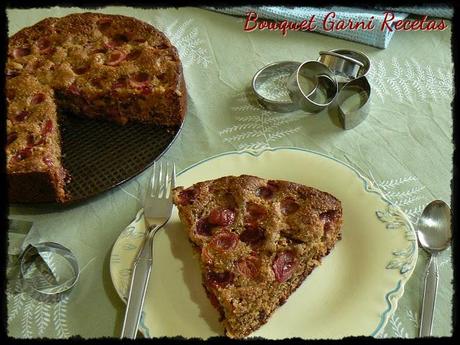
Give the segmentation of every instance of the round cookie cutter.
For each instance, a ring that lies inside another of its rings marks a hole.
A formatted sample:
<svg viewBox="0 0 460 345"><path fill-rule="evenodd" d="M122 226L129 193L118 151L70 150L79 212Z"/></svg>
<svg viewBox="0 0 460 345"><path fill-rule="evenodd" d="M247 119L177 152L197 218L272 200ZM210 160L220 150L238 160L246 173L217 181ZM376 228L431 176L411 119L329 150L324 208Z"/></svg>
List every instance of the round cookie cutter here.
<svg viewBox="0 0 460 345"><path fill-rule="evenodd" d="M310 113L315 113L319 112L330 105L334 100L338 91L338 85L336 81L335 76L331 70L325 65L317 61L306 61L300 65L288 80L287 85L291 98L303 110Z"/></svg>
<svg viewBox="0 0 460 345"><path fill-rule="evenodd" d="M329 67L336 75L339 80L343 78L348 79L352 79L356 78L360 70L364 65L363 63L353 58L330 51L320 51L320 56L319 61Z"/></svg>
<svg viewBox="0 0 460 345"><path fill-rule="evenodd" d="M30 288L36 293L47 296L58 295L70 290L75 285L78 280L80 272L77 260L74 254L67 248L57 243L51 242L41 242L43 243L30 244L24 249L19 258L21 278L28 288Z"/></svg>
<svg viewBox="0 0 460 345"><path fill-rule="evenodd" d="M336 101L336 105L338 112L339 119L343 128L348 129L354 128L367 118L369 111L369 107L371 92L371 87L366 77L363 76L345 83L338 93Z"/></svg>
<svg viewBox="0 0 460 345"><path fill-rule="evenodd" d="M299 109L299 105L291 100L286 85L287 80L297 69L301 63L292 61L280 61L265 66L258 71L257 71L252 80L252 87L257 99L262 106L269 110L277 112L291 112Z"/></svg>
<svg viewBox="0 0 460 345"><path fill-rule="evenodd" d="M371 64L369 58L364 53L357 51L345 49L335 49L327 51L321 51L320 56L317 61L324 63L327 66L337 75L338 83L342 86L349 81L361 77L366 76L369 71Z"/></svg>

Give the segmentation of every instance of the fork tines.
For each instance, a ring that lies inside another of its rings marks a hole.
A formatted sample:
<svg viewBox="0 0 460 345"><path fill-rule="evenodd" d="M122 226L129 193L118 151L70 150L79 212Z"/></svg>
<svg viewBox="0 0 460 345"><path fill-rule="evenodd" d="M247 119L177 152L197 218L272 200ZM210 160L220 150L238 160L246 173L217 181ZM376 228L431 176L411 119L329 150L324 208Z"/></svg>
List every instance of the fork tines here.
<svg viewBox="0 0 460 345"><path fill-rule="evenodd" d="M154 164L153 170L149 185L150 196L154 197L155 196L159 198L169 198L170 192L175 186L176 175L175 164L168 161L163 162L161 161L156 161Z"/></svg>

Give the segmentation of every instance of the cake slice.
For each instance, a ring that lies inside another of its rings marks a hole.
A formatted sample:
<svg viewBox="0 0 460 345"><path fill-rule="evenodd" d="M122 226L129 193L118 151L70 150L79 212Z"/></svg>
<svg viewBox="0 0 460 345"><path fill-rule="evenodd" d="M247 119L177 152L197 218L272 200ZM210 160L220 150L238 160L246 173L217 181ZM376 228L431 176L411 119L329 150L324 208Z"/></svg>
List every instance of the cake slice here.
<svg viewBox="0 0 460 345"><path fill-rule="evenodd" d="M18 200L25 202L47 201L55 199L61 202L65 201L67 197L64 187L69 177L61 162L61 143L56 105L53 100L54 93L51 88L40 83L35 77L27 75L21 75L9 81L6 90L8 101L8 110L6 118L7 132L6 152L8 176L8 189L10 201L14 202Z"/></svg>
<svg viewBox="0 0 460 345"><path fill-rule="evenodd" d="M180 219L185 226L190 240L199 254L202 273L203 285L212 304L219 310L226 335L233 338L243 338L262 326L279 306L283 304L320 262L322 257L327 255L341 237L342 209L340 201L328 193L296 183L278 180L268 180L253 176L242 175L240 176L229 176L197 183L188 188L178 187L173 191L173 202L178 208Z"/></svg>

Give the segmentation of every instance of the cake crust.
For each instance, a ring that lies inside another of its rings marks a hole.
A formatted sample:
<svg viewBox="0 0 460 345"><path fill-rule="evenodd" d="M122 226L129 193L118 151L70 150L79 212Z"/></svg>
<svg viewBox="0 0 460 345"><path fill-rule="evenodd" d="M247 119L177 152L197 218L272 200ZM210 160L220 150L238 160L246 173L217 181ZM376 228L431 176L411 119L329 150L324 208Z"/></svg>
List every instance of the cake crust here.
<svg viewBox="0 0 460 345"><path fill-rule="evenodd" d="M220 312L226 335L233 338L244 338L262 326L277 308L282 305L321 261L332 249L341 237L342 217L342 209L340 201L330 194L293 182L278 180L268 180L254 176L242 175L240 176L227 176L217 179L197 183L188 188L178 187L173 191L173 201L178 208L181 221L185 226L189 239L197 250L203 275L203 285L211 302Z"/></svg>

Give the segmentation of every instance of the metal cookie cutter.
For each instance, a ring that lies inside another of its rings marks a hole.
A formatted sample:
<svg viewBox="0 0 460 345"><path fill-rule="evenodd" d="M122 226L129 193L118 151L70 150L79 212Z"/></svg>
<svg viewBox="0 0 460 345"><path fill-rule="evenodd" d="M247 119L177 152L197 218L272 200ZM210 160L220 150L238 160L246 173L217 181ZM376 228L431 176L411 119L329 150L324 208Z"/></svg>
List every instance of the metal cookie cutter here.
<svg viewBox="0 0 460 345"><path fill-rule="evenodd" d="M291 112L299 109L299 105L291 100L286 85L287 80L291 74L296 71L300 64L299 62L289 61L282 61L270 64L259 70L254 76L252 82L252 88L260 104L269 110L279 112Z"/></svg>
<svg viewBox="0 0 460 345"><path fill-rule="evenodd" d="M356 78L360 70L364 65L363 63L353 58L330 51L320 51L320 56L319 61L329 67L336 75L339 82L347 81L347 80Z"/></svg>
<svg viewBox="0 0 460 345"><path fill-rule="evenodd" d="M370 60L364 53L356 51L344 49L334 49L329 51L321 51L318 60L328 66L337 76L338 81L341 87L345 83L353 79L366 76L370 68Z"/></svg>
<svg viewBox="0 0 460 345"><path fill-rule="evenodd" d="M368 116L371 91L370 85L367 80L367 78L363 76L352 80L347 83L340 89L336 101L339 118L341 124L344 129L350 129L355 127L363 121Z"/></svg>
<svg viewBox="0 0 460 345"><path fill-rule="evenodd" d="M44 242L35 244L29 244L22 253L19 258L20 264L20 274L27 287L31 288L36 294L49 296L60 294L72 288L77 282L80 273L76 257L69 249L57 243L51 242Z"/></svg>
<svg viewBox="0 0 460 345"><path fill-rule="evenodd" d="M315 61L306 61L300 65L294 73L290 77L287 84L292 100L299 105L300 108L309 113L316 113L321 111L332 103L338 91L338 86L334 75L330 69L322 63Z"/></svg>

